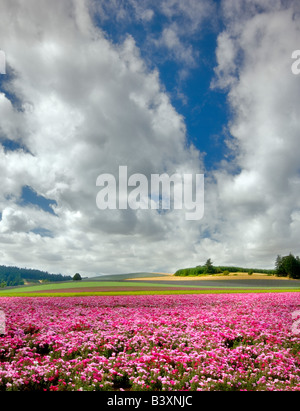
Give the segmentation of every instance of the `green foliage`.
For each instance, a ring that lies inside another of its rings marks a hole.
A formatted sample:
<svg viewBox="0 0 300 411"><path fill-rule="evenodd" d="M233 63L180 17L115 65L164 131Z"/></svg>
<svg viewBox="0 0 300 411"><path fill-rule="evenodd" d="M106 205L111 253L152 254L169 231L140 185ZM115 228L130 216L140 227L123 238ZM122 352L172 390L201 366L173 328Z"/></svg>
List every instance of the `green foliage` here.
<svg viewBox="0 0 300 411"><path fill-rule="evenodd" d="M0 270L0 278L1 284L3 284L3 289L5 285L6 286L13 286L22 285L24 284L24 280L21 277L20 273L18 272L14 273L14 272L7 271L9 272L1 272L1 268ZM1 286L2 289L2 285Z"/></svg>
<svg viewBox="0 0 300 411"><path fill-rule="evenodd" d="M226 270L230 273L234 273L241 272L247 273L251 272L262 273L272 275L276 273L276 270L261 269L253 268L247 268L232 266L213 266L211 260L209 258L204 266L199 266L192 268L179 269L174 275L177 276L196 276L210 274L224 273ZM214 272L208 272L212 270Z"/></svg>
<svg viewBox="0 0 300 411"><path fill-rule="evenodd" d="M76 273L73 277L73 281L81 281L82 279L81 275L78 273Z"/></svg>
<svg viewBox="0 0 300 411"><path fill-rule="evenodd" d="M225 270L223 273L224 276L226 276L230 274L228 270Z"/></svg>
<svg viewBox="0 0 300 411"><path fill-rule="evenodd" d="M230 273L244 272L251 276L254 273L263 273L269 275L275 274L279 276L287 277L295 279L300 279L300 258L290 253L288 256L281 257L280 255L277 256L274 270L267 269L247 268L232 266L220 266L214 267L211 259L208 259L204 266L198 266L194 268L187 268L176 271L175 276L196 276L208 274L223 273L223 275L228 275L230 271Z"/></svg>
<svg viewBox="0 0 300 411"><path fill-rule="evenodd" d="M8 284L4 281L1 281L0 286L0 288L5 288L7 285Z"/></svg>
<svg viewBox="0 0 300 411"><path fill-rule="evenodd" d="M6 286L11 286L24 285L24 280L32 282L39 282L39 280L58 281L56 282L69 280L73 279L69 276L64 276L60 274L50 274L46 272L34 269L21 268L12 266L8 266L0 265L0 284L6 283Z"/></svg>
<svg viewBox="0 0 300 411"><path fill-rule="evenodd" d="M210 258L206 261L205 266L205 273L209 274L213 274L215 273L215 269L212 262Z"/></svg>
<svg viewBox="0 0 300 411"><path fill-rule="evenodd" d="M271 274L275 274L275 270L267 269L253 268L249 268L233 266L219 266L219 268L223 271L227 270L232 273L239 272L247 273L252 270L253 272L258 273Z"/></svg>
<svg viewBox="0 0 300 411"><path fill-rule="evenodd" d="M176 270L175 276L197 276L203 274L205 274L205 267L201 266L198 266L194 268L189 268L181 269L177 271Z"/></svg>
<svg viewBox="0 0 300 411"><path fill-rule="evenodd" d="M280 255L277 256L275 264L276 274L279 276L285 276L296 279L300 278L300 260L298 256L294 258L294 255L290 253L288 256L281 257Z"/></svg>

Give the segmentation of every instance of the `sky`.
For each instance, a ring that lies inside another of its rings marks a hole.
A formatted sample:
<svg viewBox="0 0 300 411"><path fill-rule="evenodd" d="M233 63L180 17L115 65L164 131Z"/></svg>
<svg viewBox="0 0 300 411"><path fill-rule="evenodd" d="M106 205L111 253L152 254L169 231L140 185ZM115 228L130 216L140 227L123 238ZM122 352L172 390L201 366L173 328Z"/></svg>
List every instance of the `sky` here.
<svg viewBox="0 0 300 411"><path fill-rule="evenodd" d="M0 48L5 54L5 74L0 74L0 264L39 269L69 275L79 272L86 276L104 273L153 272L174 272L178 269L204 264L209 257L215 265L231 265L255 268L274 268L277 255L299 254L300 208L300 76L291 71L293 50L300 50L300 5L298 0L108 0L0 0ZM153 174L204 174L204 214L200 220L186 220L186 210L126 209L100 210L95 202L100 189L96 184L99 175L110 174L117 178L119 166L127 166L129 176L138 173L150 179Z"/></svg>

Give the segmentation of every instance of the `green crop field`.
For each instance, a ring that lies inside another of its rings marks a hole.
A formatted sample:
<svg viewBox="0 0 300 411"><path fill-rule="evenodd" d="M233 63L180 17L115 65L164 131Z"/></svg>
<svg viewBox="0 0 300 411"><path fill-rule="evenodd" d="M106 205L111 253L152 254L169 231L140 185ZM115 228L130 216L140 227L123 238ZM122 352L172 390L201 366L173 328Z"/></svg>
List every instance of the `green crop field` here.
<svg viewBox="0 0 300 411"><path fill-rule="evenodd" d="M300 292L300 287L296 283L292 286L264 286L258 281L242 282L235 284L230 284L226 281L214 283L203 281L199 281L188 284L183 281L170 282L166 281L154 281L150 282L144 281L126 281L130 277L128 274L126 280L120 281L101 281L100 278L95 281L90 280L53 283L13 287L0 290L0 297L28 296L32 297L67 296L106 295L147 295L151 294L155 295L172 294L225 293L282 292ZM133 278L137 278L136 273Z"/></svg>
<svg viewBox="0 0 300 411"><path fill-rule="evenodd" d="M136 287L170 287L170 285L157 282L157 283L138 282L108 281L80 281L76 282L69 282L61 283L45 284L29 286L20 286L15 288L11 288L6 290L0 290L0 296L13 293L15 294L22 293L34 293L42 291L61 290L73 288L76 289L88 288L105 287L121 287L126 289ZM184 288L203 288L203 286L185 285ZM174 284L170 288L177 287L182 288L182 284Z"/></svg>
<svg viewBox="0 0 300 411"><path fill-rule="evenodd" d="M35 292L51 290L62 290L71 288L78 289L83 288L106 287L123 287L127 288L128 287L141 286L141 283L133 282L128 283L119 281L80 281L76 282L69 282L61 283L45 284L29 286L21 286L12 290L12 289L0 291L0 295L5 295L3 294L14 292L14 293L31 292ZM167 287L167 284L155 284L155 286ZM153 284L143 283L143 286L153 286Z"/></svg>

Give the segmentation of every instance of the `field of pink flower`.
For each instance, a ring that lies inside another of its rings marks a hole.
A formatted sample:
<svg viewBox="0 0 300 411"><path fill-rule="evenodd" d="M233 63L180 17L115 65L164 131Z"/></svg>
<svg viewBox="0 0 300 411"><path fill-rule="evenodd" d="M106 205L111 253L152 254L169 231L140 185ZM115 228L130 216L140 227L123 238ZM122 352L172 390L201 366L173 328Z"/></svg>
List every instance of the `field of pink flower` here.
<svg viewBox="0 0 300 411"><path fill-rule="evenodd" d="M300 293L269 293L265 294L212 294L164 296L120 296L52 298L0 298L0 308L5 314L5 334L0 336L0 390L71 390L176 390L300 390L300 336L293 327L292 313L300 309Z"/></svg>

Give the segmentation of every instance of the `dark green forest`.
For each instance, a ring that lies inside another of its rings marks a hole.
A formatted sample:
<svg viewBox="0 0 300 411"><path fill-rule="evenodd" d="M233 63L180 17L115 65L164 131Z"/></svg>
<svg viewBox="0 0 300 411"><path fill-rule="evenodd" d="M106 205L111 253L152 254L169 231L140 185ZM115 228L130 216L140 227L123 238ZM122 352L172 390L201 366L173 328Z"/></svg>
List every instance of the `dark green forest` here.
<svg viewBox="0 0 300 411"><path fill-rule="evenodd" d="M278 255L275 264L276 274L280 276L288 277L296 279L300 279L300 260L299 256L295 256L291 253L287 256L283 256Z"/></svg>
<svg viewBox="0 0 300 411"><path fill-rule="evenodd" d="M38 282L41 280L45 281L54 282L67 281L72 280L72 276L64 276L61 274L50 274L47 272L35 269L22 268L11 266L0 265L0 284L1 288L8 286L24 285L24 280L33 283Z"/></svg>

